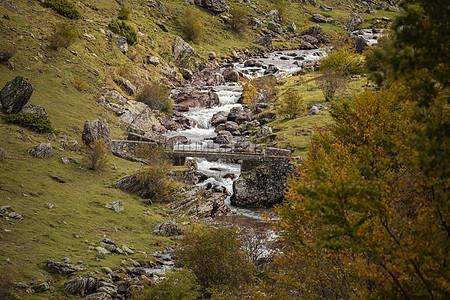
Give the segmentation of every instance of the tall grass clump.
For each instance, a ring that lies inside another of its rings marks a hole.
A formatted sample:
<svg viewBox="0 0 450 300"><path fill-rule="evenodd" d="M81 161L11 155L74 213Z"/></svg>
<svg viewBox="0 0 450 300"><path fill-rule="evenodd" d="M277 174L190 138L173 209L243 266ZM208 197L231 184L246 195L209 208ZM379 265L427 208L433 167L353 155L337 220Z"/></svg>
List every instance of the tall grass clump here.
<svg viewBox="0 0 450 300"><path fill-rule="evenodd" d="M44 0L44 5L51 8L57 12L59 14L67 18L72 19L81 19L82 16L80 12L76 9L74 4L71 2L67 0Z"/></svg>
<svg viewBox="0 0 450 300"><path fill-rule="evenodd" d="M230 26L233 31L237 33L242 33L246 31L248 26L248 20L246 10L240 7L235 7L230 11L231 17L230 22Z"/></svg>
<svg viewBox="0 0 450 300"><path fill-rule="evenodd" d="M84 163L85 163L87 169L92 170L101 170L109 160L108 155L107 155L110 149L105 144L103 140L96 140L84 146L83 151L85 155L85 159Z"/></svg>
<svg viewBox="0 0 450 300"><path fill-rule="evenodd" d="M118 15L118 19L123 20L128 20L130 15L131 15L132 11L130 7L126 5L122 5L120 9L119 10Z"/></svg>
<svg viewBox="0 0 450 300"><path fill-rule="evenodd" d="M135 29L129 24L125 23L124 21L120 21L117 19L113 19L109 24L108 26L111 31L119 35L124 36L127 40L128 44L132 45L136 43L137 41L137 33Z"/></svg>

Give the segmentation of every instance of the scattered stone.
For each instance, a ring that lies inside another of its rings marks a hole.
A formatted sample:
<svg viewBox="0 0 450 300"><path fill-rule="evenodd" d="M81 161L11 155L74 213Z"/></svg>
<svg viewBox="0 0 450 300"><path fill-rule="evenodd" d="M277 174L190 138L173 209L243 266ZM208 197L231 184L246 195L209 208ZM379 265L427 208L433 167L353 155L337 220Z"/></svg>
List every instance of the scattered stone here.
<svg viewBox="0 0 450 300"><path fill-rule="evenodd" d="M101 267L101 271L106 274L109 274L113 272L110 267Z"/></svg>
<svg viewBox="0 0 450 300"><path fill-rule="evenodd" d="M199 107L204 107L209 108L215 106L219 104L219 98L217 94L211 91L205 92L203 91L191 90L189 91L185 91L175 94L172 98L174 105L178 110L183 111L189 111L190 108Z"/></svg>
<svg viewBox="0 0 450 300"><path fill-rule="evenodd" d="M4 159L5 159L6 155L6 151L2 148L0 148L0 161Z"/></svg>
<svg viewBox="0 0 450 300"><path fill-rule="evenodd" d="M37 117L43 117L47 115L46 109L43 106L34 104L29 104L21 109L20 113L26 113L31 114Z"/></svg>
<svg viewBox="0 0 450 300"><path fill-rule="evenodd" d="M27 289L29 286L27 283L22 281L23 282L17 282L16 285L19 289L20 288Z"/></svg>
<svg viewBox="0 0 450 300"><path fill-rule="evenodd" d="M127 246L126 245L122 245L121 244L120 249L127 254L134 254L134 251Z"/></svg>
<svg viewBox="0 0 450 300"><path fill-rule="evenodd" d="M43 292L49 290L50 288L49 284L47 282L43 282L43 283L36 285L32 287L33 291L37 293Z"/></svg>
<svg viewBox="0 0 450 300"><path fill-rule="evenodd" d="M97 119L91 122L86 120L84 124L84 127L82 135L82 139L84 144L88 145L92 142L98 140L103 140L107 151L111 146L111 136L109 128L106 120L101 120Z"/></svg>
<svg viewBox="0 0 450 300"><path fill-rule="evenodd" d="M266 136L273 133L272 128L268 126L264 126L260 128L256 133L256 137L260 138L261 137Z"/></svg>
<svg viewBox="0 0 450 300"><path fill-rule="evenodd" d="M317 22L318 23L331 23L335 20L331 18L327 18L320 14L313 14L312 17L313 21Z"/></svg>
<svg viewBox="0 0 450 300"><path fill-rule="evenodd" d="M50 177L60 183L66 183L66 181L58 176L56 175L51 175Z"/></svg>
<svg viewBox="0 0 450 300"><path fill-rule="evenodd" d="M157 224L154 228L154 234L156 235L168 237L171 236L181 235L185 234L185 233L184 229L179 229L176 224L176 223L172 221L167 221L169 222L165 222Z"/></svg>
<svg viewBox="0 0 450 300"><path fill-rule="evenodd" d="M272 31L278 34L282 34L283 32L282 26L279 24L272 21L269 21L267 25L267 29Z"/></svg>
<svg viewBox="0 0 450 300"><path fill-rule="evenodd" d="M102 292L98 292L96 293L90 294L83 298L83 300L113 300L113 298L108 293Z"/></svg>
<svg viewBox="0 0 450 300"><path fill-rule="evenodd" d="M13 219L23 220L23 219L22 215L18 214L18 213L13 211L14 212L10 212L8 215L8 217L9 217Z"/></svg>
<svg viewBox="0 0 450 300"><path fill-rule="evenodd" d="M92 73L94 76L99 76L99 72L98 71L94 69L88 68L88 72Z"/></svg>
<svg viewBox="0 0 450 300"><path fill-rule="evenodd" d="M214 14L219 14L228 11L228 9L224 1L222 0L194 0L195 5L199 6L203 8Z"/></svg>
<svg viewBox="0 0 450 300"><path fill-rule="evenodd" d="M137 93L137 89L135 85L134 85L127 79L122 77L119 77L114 79L114 80L121 88L121 89L129 95L131 96L136 94Z"/></svg>
<svg viewBox="0 0 450 300"><path fill-rule="evenodd" d="M324 31L320 25L316 24L311 26L308 29L303 32L302 31L302 35L309 35L316 38L320 43L324 43L326 40L326 35Z"/></svg>
<svg viewBox="0 0 450 300"><path fill-rule="evenodd" d="M47 158L52 156L53 154L53 149L50 143L42 143L38 144L34 147L28 150L28 153L34 157L41 158Z"/></svg>
<svg viewBox="0 0 450 300"><path fill-rule="evenodd" d="M124 210L123 203L122 201L113 201L115 202L107 203L103 204L104 207L114 210L116 212L120 212Z"/></svg>
<svg viewBox="0 0 450 300"><path fill-rule="evenodd" d="M226 112L222 111L213 115L212 119L211 120L211 125L215 127L216 127L220 124L225 123L227 120L228 114Z"/></svg>
<svg viewBox="0 0 450 300"><path fill-rule="evenodd" d="M144 63L149 64L156 66L158 66L160 63L160 61L158 57L152 56L147 56L146 58L146 62Z"/></svg>
<svg viewBox="0 0 450 300"><path fill-rule="evenodd" d="M68 164L69 163L69 159L65 157L61 157L61 160L60 161L64 164Z"/></svg>
<svg viewBox="0 0 450 300"><path fill-rule="evenodd" d="M320 113L320 111L318 107L316 106L312 106L308 112L308 115L316 115Z"/></svg>
<svg viewBox="0 0 450 300"><path fill-rule="evenodd" d="M238 82L239 80L239 75L238 71L231 67L230 67L226 69L225 69L222 74L225 80L225 81L230 82Z"/></svg>
<svg viewBox="0 0 450 300"><path fill-rule="evenodd" d="M274 65L271 64L265 69L264 74L265 75L278 73L277 72L280 70Z"/></svg>
<svg viewBox="0 0 450 300"><path fill-rule="evenodd" d="M128 46L127 39L123 36L115 36L114 38L116 42L116 44L119 50L124 54L128 51Z"/></svg>
<svg viewBox="0 0 450 300"><path fill-rule="evenodd" d="M24 106L29 100L34 90L33 86L29 83L21 76L17 76L12 80L6 83L6 84L0 92L0 100L3 110L7 114L15 114L21 111Z"/></svg>
<svg viewBox="0 0 450 300"><path fill-rule="evenodd" d="M50 203L47 203L47 207L50 209L53 209L54 208L54 204Z"/></svg>

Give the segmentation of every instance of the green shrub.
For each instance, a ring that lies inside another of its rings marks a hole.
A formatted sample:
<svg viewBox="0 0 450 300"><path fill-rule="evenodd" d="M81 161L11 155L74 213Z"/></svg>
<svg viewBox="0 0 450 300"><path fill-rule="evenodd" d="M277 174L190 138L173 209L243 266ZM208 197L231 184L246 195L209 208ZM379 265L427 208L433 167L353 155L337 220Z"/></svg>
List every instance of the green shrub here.
<svg viewBox="0 0 450 300"><path fill-rule="evenodd" d="M247 256L242 243L239 239L239 233L233 228L207 228L203 229L197 229L186 235L182 242L182 247L175 251L182 266L193 271L197 278L205 296L209 297L219 291L227 290L230 291L238 291L253 280L254 266L248 261Z"/></svg>
<svg viewBox="0 0 450 300"><path fill-rule="evenodd" d="M61 47L65 47L66 48L70 45L75 42L78 36L78 31L76 27L68 24L59 24L56 28L53 34L49 39L49 47L55 50Z"/></svg>
<svg viewBox="0 0 450 300"><path fill-rule="evenodd" d="M122 5L120 9L118 15L118 19L123 20L128 20L130 15L132 11L131 8L125 5Z"/></svg>
<svg viewBox="0 0 450 300"><path fill-rule="evenodd" d="M248 26L248 20L246 11L243 8L239 7L235 7L231 10L230 14L231 12L230 26L232 30L238 33L242 33L245 32Z"/></svg>
<svg viewBox="0 0 450 300"><path fill-rule="evenodd" d="M320 68L325 69L329 69L336 72L339 72L346 76L353 74L356 74L362 71L363 64L361 60L359 55L357 55L351 47L342 47L342 48L332 51L328 55L328 56L320 60Z"/></svg>
<svg viewBox="0 0 450 300"><path fill-rule="evenodd" d="M135 149L135 153L137 157L145 159L148 165L140 170L138 174L138 179L144 183L145 187L141 194L142 198L160 201L167 201L171 199L173 191L172 182L169 177L169 173L172 167L172 162L170 159L161 147L154 145L141 145Z"/></svg>
<svg viewBox="0 0 450 300"><path fill-rule="evenodd" d="M184 16L181 18L180 23L182 27L182 31L187 39L196 43L200 43L203 39L204 35L204 25L201 21L201 15L200 11L191 9L189 8L186 12Z"/></svg>
<svg viewBox="0 0 450 300"><path fill-rule="evenodd" d="M163 300L177 300L181 299L186 300L197 300L201 295L199 291L200 287L198 284L197 279L193 272L182 268L181 270L172 272L164 275L164 277L155 284L145 288L141 293L142 294L132 298L142 299Z"/></svg>
<svg viewBox="0 0 450 300"><path fill-rule="evenodd" d="M42 133L58 133L52 126L50 121L47 116L42 116L38 117L30 113L20 113L16 114L3 115L2 119L8 123L14 124L22 126L27 127L37 132Z"/></svg>
<svg viewBox="0 0 450 300"><path fill-rule="evenodd" d="M280 110L283 114L288 115L291 119L295 118L300 115L304 114L306 110L306 108L303 97L291 91L289 91L286 95L282 101L281 105Z"/></svg>
<svg viewBox="0 0 450 300"><path fill-rule="evenodd" d="M123 21L119 21L118 19L113 19L108 26L110 30L119 35L124 36L127 40L128 44L132 45L136 43L137 41L137 33L133 27Z"/></svg>
<svg viewBox="0 0 450 300"><path fill-rule="evenodd" d="M82 16L80 12L78 12L73 3L67 0L44 0L44 5L53 9L54 10L59 14L70 19L80 19Z"/></svg>
<svg viewBox="0 0 450 300"><path fill-rule="evenodd" d="M138 101L146 104L153 109L159 110L168 114L171 115L173 114L173 105L171 100L169 96L169 89L163 85L157 82L152 82L146 85L136 99Z"/></svg>

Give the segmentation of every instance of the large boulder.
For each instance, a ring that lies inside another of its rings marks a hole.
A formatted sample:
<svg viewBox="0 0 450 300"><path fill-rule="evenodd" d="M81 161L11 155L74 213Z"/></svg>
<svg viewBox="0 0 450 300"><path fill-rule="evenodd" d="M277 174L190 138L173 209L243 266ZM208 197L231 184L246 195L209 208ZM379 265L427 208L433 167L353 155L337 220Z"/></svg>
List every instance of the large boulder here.
<svg viewBox="0 0 450 300"><path fill-rule="evenodd" d="M330 23L334 21L332 18L328 18L323 16L324 15L318 14L313 14L312 17L313 21L317 22L318 23Z"/></svg>
<svg viewBox="0 0 450 300"><path fill-rule="evenodd" d="M41 158L47 158L52 156L53 154L53 149L50 143L41 143L28 150L28 153L34 157Z"/></svg>
<svg viewBox="0 0 450 300"><path fill-rule="evenodd" d="M283 29L281 25L275 22L271 21L267 23L267 29L274 32L278 34L282 34L283 33Z"/></svg>
<svg viewBox="0 0 450 300"><path fill-rule="evenodd" d="M349 17L349 18L343 26L343 27L346 31L351 32L355 31L364 21L362 17L355 13L352 13Z"/></svg>
<svg viewBox="0 0 450 300"><path fill-rule="evenodd" d="M213 115L212 119L211 120L211 125L215 127L219 125L220 124L225 123L227 120L227 116L228 116L226 112L224 110Z"/></svg>
<svg viewBox="0 0 450 300"><path fill-rule="evenodd" d="M233 194L231 198L231 204L240 207L271 207L276 204L281 203L284 198L284 190L286 187L286 178L292 174L293 168L292 164L289 161L289 159L278 159L272 158L270 160L259 162L249 171L243 171L238 179L233 184Z"/></svg>
<svg viewBox="0 0 450 300"><path fill-rule="evenodd" d="M115 107L116 109L114 110L118 116L122 121L131 125L134 127L144 131L152 132L153 131L159 132L164 129L164 128L156 112L152 110L149 106L141 102L129 100L122 105L117 105L113 103L108 104L109 107Z"/></svg>
<svg viewBox="0 0 450 300"><path fill-rule="evenodd" d="M206 92L194 90L188 91L183 91L173 96L174 107L181 111L188 111L189 108L200 107L210 108L219 104L219 98L217 94L211 91Z"/></svg>
<svg viewBox="0 0 450 300"><path fill-rule="evenodd" d="M227 121L232 121L238 123L236 124L241 124L245 122L249 122L251 119L251 118L250 114L244 111L240 105L239 107L235 107L231 109L227 117Z"/></svg>
<svg viewBox="0 0 450 300"><path fill-rule="evenodd" d="M367 42L363 37L359 36L356 36L352 37L353 46L354 46L356 52L360 54L369 46Z"/></svg>
<svg viewBox="0 0 450 300"><path fill-rule="evenodd" d="M71 294L83 297L88 294L95 292L96 286L96 279L91 277L85 278L79 277L75 278L65 282L64 284L64 288Z"/></svg>
<svg viewBox="0 0 450 300"><path fill-rule="evenodd" d="M106 120L101 120L97 119L93 121L85 120L84 127L82 135L82 139L84 144L88 145L94 141L98 141L103 140L104 145L108 150L111 146L111 136L108 124L107 124Z"/></svg>
<svg viewBox="0 0 450 300"><path fill-rule="evenodd" d="M106 203L102 205L107 208L115 211L116 212L120 212L124 210L123 203L122 201L114 201L110 203Z"/></svg>
<svg viewBox="0 0 450 300"><path fill-rule="evenodd" d="M176 35L175 40L175 41L173 45L172 50L175 60L182 59L186 57L192 56L196 56L197 55L194 49L186 42L180 37Z"/></svg>
<svg viewBox="0 0 450 300"><path fill-rule="evenodd" d="M196 5L206 9L212 13L215 14L219 14L228 10L228 9L224 1L220 0L194 0L194 2Z"/></svg>
<svg viewBox="0 0 450 300"><path fill-rule="evenodd" d="M232 67L228 67L230 68L225 69L222 74L226 82L238 82L239 80L239 72L233 68Z"/></svg>
<svg viewBox="0 0 450 300"><path fill-rule="evenodd" d="M273 50L273 44L272 37L269 33L268 35L265 35L259 38L252 43L254 43L258 45L260 45L267 48L270 52L271 51Z"/></svg>
<svg viewBox="0 0 450 300"><path fill-rule="evenodd" d="M324 31L320 25L316 24L311 26L308 29L303 32L302 31L302 35L309 35L315 38L321 43L325 42L326 40L326 35Z"/></svg>
<svg viewBox="0 0 450 300"><path fill-rule="evenodd" d="M20 112L21 110L29 100L34 90L33 86L29 83L21 76L16 76L14 79L6 83L6 84L0 92L0 100L3 110L7 114L15 114Z"/></svg>

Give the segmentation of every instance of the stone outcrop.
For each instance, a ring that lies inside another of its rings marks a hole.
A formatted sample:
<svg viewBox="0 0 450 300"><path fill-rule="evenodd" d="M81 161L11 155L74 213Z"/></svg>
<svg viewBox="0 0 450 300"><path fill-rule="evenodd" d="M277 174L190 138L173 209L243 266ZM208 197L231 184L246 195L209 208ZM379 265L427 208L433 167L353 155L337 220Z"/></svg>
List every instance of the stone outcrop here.
<svg viewBox="0 0 450 300"><path fill-rule="evenodd" d="M123 203L122 201L114 201L110 203L107 203L103 204L103 206L110 209L115 211L116 212L120 212L124 210Z"/></svg>
<svg viewBox="0 0 450 300"><path fill-rule="evenodd" d="M111 147L111 136L108 124L107 124L106 120L101 120L97 119L93 121L85 120L84 127L82 135L82 139L84 144L88 145L94 141L98 141L102 140L107 149Z"/></svg>
<svg viewBox="0 0 450 300"><path fill-rule="evenodd" d="M151 194L152 194L149 190L148 186L143 181L139 179L138 174L131 174L133 175L129 175L122 178L118 181L114 183L113 182L113 187L116 188L120 189L125 191L134 193L138 195L142 198L146 199L150 198Z"/></svg>
<svg viewBox="0 0 450 300"><path fill-rule="evenodd" d="M185 234L185 230L177 227L176 223L172 221L167 221L169 222L165 222L157 224L154 228L154 234L156 235L168 237L172 236L181 235Z"/></svg>
<svg viewBox="0 0 450 300"><path fill-rule="evenodd" d="M28 153L34 157L41 158L47 158L52 156L53 154L53 149L50 143L41 143L28 150Z"/></svg>
<svg viewBox="0 0 450 300"><path fill-rule="evenodd" d="M0 161L4 159L5 159L6 153L6 151L2 148L0 148Z"/></svg>
<svg viewBox="0 0 450 300"><path fill-rule="evenodd" d="M6 83L6 84L0 92L0 100L2 107L3 111L7 114L15 114L20 112L21 110L29 100L34 90L33 86L29 83L21 76L17 76L12 80Z"/></svg>
<svg viewBox="0 0 450 300"><path fill-rule="evenodd" d="M127 39L123 36L115 36L114 38L117 46L120 51L125 54L128 50L128 46Z"/></svg>
<svg viewBox="0 0 450 300"><path fill-rule="evenodd" d="M219 104L219 98L217 94L211 91L205 92L194 90L184 91L178 93L173 96L174 107L181 111L187 111L191 108L198 107L204 107L209 108L215 106Z"/></svg>
<svg viewBox="0 0 450 300"><path fill-rule="evenodd" d="M83 266L79 265L75 265L68 263L62 262L58 262L51 260L47 262L47 267L51 270L58 273L63 274L70 274L74 273L78 271L84 271L87 269Z"/></svg>
<svg viewBox="0 0 450 300"><path fill-rule="evenodd" d="M363 37L359 36L355 36L351 38L356 52L360 54L368 47L368 45L366 41Z"/></svg>
<svg viewBox="0 0 450 300"><path fill-rule="evenodd" d="M317 22L318 23L332 23L334 20L331 18L327 18L320 14L313 14L312 17L313 21Z"/></svg>
<svg viewBox="0 0 450 300"><path fill-rule="evenodd" d="M212 119L211 120L211 125L215 127L219 125L220 124L225 123L227 120L228 114L226 112L222 111L213 115Z"/></svg>
<svg viewBox="0 0 450 300"><path fill-rule="evenodd" d="M194 0L194 2L196 5L206 9L212 13L215 14L219 14L223 12L226 12L228 9L224 1L220 0Z"/></svg>
<svg viewBox="0 0 450 300"><path fill-rule="evenodd" d="M88 294L95 292L96 288L96 279L91 277L85 278L81 277L77 277L75 278L65 282L64 284L64 288L71 294L83 297Z"/></svg>
<svg viewBox="0 0 450 300"><path fill-rule="evenodd" d="M231 198L231 204L240 207L270 207L281 202L284 198L284 190L286 187L286 178L293 173L293 165L290 163L289 158L271 158L260 161L248 162L244 162L243 166L243 170L240 177L233 183L233 194Z"/></svg>
<svg viewBox="0 0 450 300"><path fill-rule="evenodd" d="M173 45L172 50L175 60L183 59L183 58L191 56L197 56L197 55L194 49L186 42L180 37L176 35L175 40L175 41Z"/></svg>
<svg viewBox="0 0 450 300"><path fill-rule="evenodd" d="M249 122L251 120L251 116L249 113L245 112L241 106L237 107L235 107L231 109L227 117L227 121L232 121L238 123L236 124L241 124L245 122Z"/></svg>
<svg viewBox="0 0 450 300"><path fill-rule="evenodd" d="M222 74L226 82L238 82L239 80L239 72L232 67L228 67L230 68L225 69Z"/></svg>

